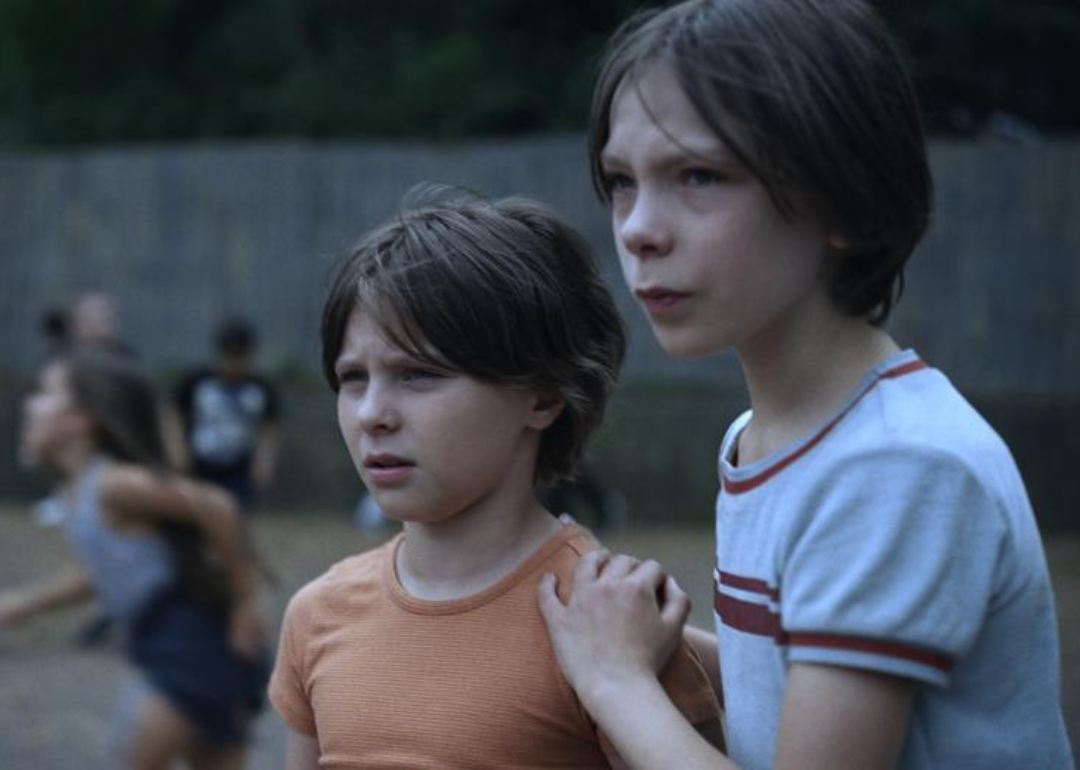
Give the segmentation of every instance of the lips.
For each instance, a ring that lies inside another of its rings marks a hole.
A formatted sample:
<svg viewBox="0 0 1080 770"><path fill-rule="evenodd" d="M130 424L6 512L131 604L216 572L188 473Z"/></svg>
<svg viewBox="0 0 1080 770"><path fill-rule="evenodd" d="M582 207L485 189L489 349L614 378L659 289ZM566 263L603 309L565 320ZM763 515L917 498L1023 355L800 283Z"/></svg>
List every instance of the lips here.
<svg viewBox="0 0 1080 770"><path fill-rule="evenodd" d="M384 453L365 455L364 462L364 469L369 480L376 485L383 486L402 482L410 476L416 464L400 456Z"/></svg>
<svg viewBox="0 0 1080 770"><path fill-rule="evenodd" d="M635 290L635 295L650 314L661 314L672 310L690 296L688 293L676 291L662 287L647 287Z"/></svg>

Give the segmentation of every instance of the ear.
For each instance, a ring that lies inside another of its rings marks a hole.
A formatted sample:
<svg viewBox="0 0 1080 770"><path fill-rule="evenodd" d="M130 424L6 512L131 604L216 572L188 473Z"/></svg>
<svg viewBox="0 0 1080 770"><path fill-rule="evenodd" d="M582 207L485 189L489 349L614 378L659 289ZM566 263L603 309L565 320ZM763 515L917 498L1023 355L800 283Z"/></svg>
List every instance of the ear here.
<svg viewBox="0 0 1080 770"><path fill-rule="evenodd" d="M545 393L535 393L532 406L526 422L527 426L538 431L543 431L552 425L560 415L565 406L564 400L557 395Z"/></svg>

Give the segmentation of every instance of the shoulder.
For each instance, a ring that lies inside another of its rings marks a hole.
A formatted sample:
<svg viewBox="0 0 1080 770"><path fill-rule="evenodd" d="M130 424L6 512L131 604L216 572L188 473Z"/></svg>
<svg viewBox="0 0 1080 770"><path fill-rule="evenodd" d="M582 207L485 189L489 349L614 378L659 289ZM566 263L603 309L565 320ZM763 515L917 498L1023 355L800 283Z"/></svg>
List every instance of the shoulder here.
<svg viewBox="0 0 1080 770"><path fill-rule="evenodd" d="M190 370L182 375L177 382L176 389L177 396L182 396L189 395L199 383L213 376L212 371L207 367L203 366Z"/></svg>
<svg viewBox="0 0 1080 770"><path fill-rule="evenodd" d="M855 406L841 422L840 429L863 435L869 441L874 434L895 441L905 440L914 444L960 454L972 452L999 451L1004 445L995 431L941 371L928 366L899 376L881 379Z"/></svg>
<svg viewBox="0 0 1080 770"><path fill-rule="evenodd" d="M1012 456L998 434L940 371L929 368L892 380L881 381L836 427L834 435L822 445L818 485L877 487L882 493L912 492L940 489L941 484L965 489L969 495L1009 496L1022 486Z"/></svg>
<svg viewBox="0 0 1080 770"><path fill-rule="evenodd" d="M396 539L372 550L345 558L331 566L321 575L300 588L289 602L286 615L291 621L310 620L316 617L345 612L373 604L384 591L383 583L387 560L391 558Z"/></svg>
<svg viewBox="0 0 1080 770"><path fill-rule="evenodd" d="M249 382L257 386L272 397L277 395L278 387L272 379L263 373L254 373L247 378Z"/></svg>
<svg viewBox="0 0 1080 770"><path fill-rule="evenodd" d="M740 491L760 488L766 496L783 495L783 515L762 518L752 531L768 527L778 541L821 557L823 565L837 564L838 554L852 552L867 554L875 543L885 553L902 541L918 547L963 543L982 549L994 549L1007 532L1023 532L1032 527L1030 507L1017 469L1002 440L941 373L927 367L896 378L883 378L840 416L766 469L745 469L756 477L725 479L727 505L738 511ZM750 510L763 503L756 497L746 503Z"/></svg>
<svg viewBox="0 0 1080 770"><path fill-rule="evenodd" d="M557 593L564 602L569 598L569 590L574 570L584 555L602 546L589 531L574 523L568 523L562 528L534 558L536 563L535 569L531 570L537 580L541 574L552 573L557 578Z"/></svg>
<svg viewBox="0 0 1080 770"><path fill-rule="evenodd" d="M793 453L800 458L794 465L803 471L796 476L806 483L813 483L815 476L823 483L853 483L874 478L849 472L854 465L864 470L876 467L917 468L921 471L952 473L958 471L979 474L989 459L1011 462L1007 448L993 429L939 370L924 365L895 376L878 376ZM742 415L730 428L724 444L732 443L749 415ZM916 358L909 363L923 364Z"/></svg>
<svg viewBox="0 0 1080 770"><path fill-rule="evenodd" d="M568 523L550 540L547 547L543 549L545 568L551 570L572 570L584 555L601 547L601 545L589 531L575 523Z"/></svg>
<svg viewBox="0 0 1080 770"><path fill-rule="evenodd" d="M944 536L955 542L961 542L965 534L981 528L981 538L992 535L995 539L1004 533L1011 509L1022 512L1026 503L1021 483L1007 484L987 472L979 454L934 438L911 433L905 435L882 433L868 441L850 444L810 465L800 481L798 516L802 521L792 534L827 531L846 532L853 536L852 546L862 538L919 540Z"/></svg>
<svg viewBox="0 0 1080 770"><path fill-rule="evenodd" d="M259 393L264 398L271 402L276 399L278 392L278 388L272 379L260 372L252 372L245 375L240 383L243 388Z"/></svg>

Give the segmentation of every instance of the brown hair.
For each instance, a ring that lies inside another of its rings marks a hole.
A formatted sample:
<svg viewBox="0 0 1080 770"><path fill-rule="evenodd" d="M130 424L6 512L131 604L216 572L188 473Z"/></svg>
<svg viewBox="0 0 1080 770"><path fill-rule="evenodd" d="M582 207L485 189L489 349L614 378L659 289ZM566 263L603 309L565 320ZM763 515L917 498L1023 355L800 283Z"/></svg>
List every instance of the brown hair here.
<svg viewBox="0 0 1080 770"><path fill-rule="evenodd" d="M138 363L129 358L96 346L78 346L52 360L65 368L75 404L90 417L95 445L104 453L118 460L143 465L159 471L167 466L155 391Z"/></svg>
<svg viewBox="0 0 1080 770"><path fill-rule="evenodd" d="M409 198L445 198L407 211L365 236L338 268L325 301L321 325L323 371L333 390L339 389L335 369L350 314L360 307L378 321L392 342L416 358L487 382L523 385L564 401L564 410L542 436L535 477L543 484L571 475L589 436L599 426L625 353L624 327L584 239L546 208L523 197L489 201L457 191L448 199L445 190L427 188Z"/></svg>
<svg viewBox="0 0 1080 770"><path fill-rule="evenodd" d="M668 65L699 114L751 174L761 181L779 212L791 217L802 202L851 245L837 254L831 286L833 300L843 312L883 325L903 287L903 266L929 224L932 188L918 104L908 76L881 20L863 0L688 0L661 12L649 11L633 17L618 30L610 43L594 91L589 131L589 151L593 180L601 199L608 200L599 157L610 135L610 109L619 87L635 82L646 66Z"/></svg>

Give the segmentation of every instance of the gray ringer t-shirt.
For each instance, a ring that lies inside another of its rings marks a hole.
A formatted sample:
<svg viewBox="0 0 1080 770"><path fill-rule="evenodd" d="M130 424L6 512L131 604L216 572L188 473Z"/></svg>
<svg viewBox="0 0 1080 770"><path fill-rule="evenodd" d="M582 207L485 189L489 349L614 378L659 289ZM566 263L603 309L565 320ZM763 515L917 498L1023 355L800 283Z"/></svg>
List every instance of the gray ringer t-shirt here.
<svg viewBox="0 0 1080 770"><path fill-rule="evenodd" d="M788 665L792 663L833 664L892 674L918 682L900 767L909 768L1073 767L1060 707L1059 654L1053 600L1040 538L1020 475L1004 443L943 376L906 350L871 370L836 415L819 430L774 455L745 466L735 464L738 436L752 416L744 413L729 429L720 452L721 490L717 505L716 619L731 756L745 768L771 768Z"/></svg>

